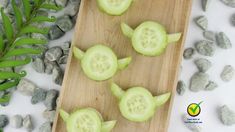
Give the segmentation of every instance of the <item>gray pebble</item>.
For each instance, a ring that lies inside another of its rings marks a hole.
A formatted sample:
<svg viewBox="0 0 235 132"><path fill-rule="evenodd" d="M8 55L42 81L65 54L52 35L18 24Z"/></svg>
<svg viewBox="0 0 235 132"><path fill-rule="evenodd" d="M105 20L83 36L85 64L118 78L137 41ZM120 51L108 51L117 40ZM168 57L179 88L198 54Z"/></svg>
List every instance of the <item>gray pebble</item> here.
<svg viewBox="0 0 235 132"><path fill-rule="evenodd" d="M186 50L185 48L183 55L184 59L190 59L194 56L192 55L195 55L195 49L193 48L187 48Z"/></svg>
<svg viewBox="0 0 235 132"><path fill-rule="evenodd" d="M22 78L17 86L17 90L24 95L28 96L32 96L35 89L36 89L36 85L27 79L26 78Z"/></svg>
<svg viewBox="0 0 235 132"><path fill-rule="evenodd" d="M220 48L224 49L228 49L232 48L232 44L230 40L226 34L222 32L221 32L217 34L216 37L217 44Z"/></svg>
<svg viewBox="0 0 235 132"><path fill-rule="evenodd" d="M206 30L208 26L208 21L206 17L204 16L199 16L201 17L197 17L195 20L196 23L201 29Z"/></svg>
<svg viewBox="0 0 235 132"><path fill-rule="evenodd" d="M59 47L54 47L50 48L49 50L47 50L45 54L45 58L50 61L54 61L59 60L59 58L62 56L63 52L62 54L62 49Z"/></svg>
<svg viewBox="0 0 235 132"><path fill-rule="evenodd" d="M45 100L46 96L46 90L45 90L41 88L36 88L34 91L33 95L31 99L31 103L34 104L36 104Z"/></svg>
<svg viewBox="0 0 235 132"><path fill-rule="evenodd" d="M31 36L33 38L45 40L48 40L49 36L38 33L32 33Z"/></svg>
<svg viewBox="0 0 235 132"><path fill-rule="evenodd" d="M196 58L195 63L197 67L200 72L206 72L210 67L211 69L212 64L209 60L202 58L198 58L200 59L197 59Z"/></svg>
<svg viewBox="0 0 235 132"><path fill-rule="evenodd" d="M205 73L199 72L196 73L191 77L190 90L194 92L197 92L201 90L204 90L209 82L209 75Z"/></svg>
<svg viewBox="0 0 235 132"><path fill-rule="evenodd" d="M77 14L79 10L80 4L80 0L75 0L77 1L70 1L66 8L65 7L64 14L67 15L72 16L72 17L76 15L77 15Z"/></svg>
<svg viewBox="0 0 235 132"><path fill-rule="evenodd" d="M195 47L198 53L205 56L213 56L215 52L215 47L212 42L210 42L205 40L201 40L203 41L199 41L199 42L195 44Z"/></svg>
<svg viewBox="0 0 235 132"><path fill-rule="evenodd" d="M52 71L54 67L58 67L58 66L57 62L53 61L54 62L47 60L45 57L44 61L46 69L45 67L45 73L48 74L52 74Z"/></svg>
<svg viewBox="0 0 235 132"><path fill-rule="evenodd" d="M218 87L218 86L215 82L211 81L210 80L205 89L205 90L210 91L211 91Z"/></svg>
<svg viewBox="0 0 235 132"><path fill-rule="evenodd" d="M23 120L23 126L28 132L32 132L34 128L31 115L26 115L24 119Z"/></svg>
<svg viewBox="0 0 235 132"><path fill-rule="evenodd" d="M215 40L215 33L212 31L204 31L203 34L204 38L208 40L213 41Z"/></svg>
<svg viewBox="0 0 235 132"><path fill-rule="evenodd" d="M73 24L69 16L68 15L64 15L64 16L57 18L57 19L56 23L59 28L63 31L66 32L72 29L73 28Z"/></svg>
<svg viewBox="0 0 235 132"><path fill-rule="evenodd" d="M68 55L65 55L61 57L58 62L60 64L66 64L68 59Z"/></svg>
<svg viewBox="0 0 235 132"><path fill-rule="evenodd" d="M32 66L35 71L39 73L44 73L45 69L45 65L42 58L37 57L37 59L36 57L32 63Z"/></svg>
<svg viewBox="0 0 235 132"><path fill-rule="evenodd" d="M50 27L49 33L48 36L49 34L49 39L52 40L53 40L57 39L61 37L65 34L57 25L54 25Z"/></svg>
<svg viewBox="0 0 235 132"><path fill-rule="evenodd" d="M221 0L224 4L230 7L235 8L235 0Z"/></svg>
<svg viewBox="0 0 235 132"><path fill-rule="evenodd" d="M48 121L53 122L56 114L56 111L54 110L49 111L51 110L45 110L43 113L43 117L48 120Z"/></svg>
<svg viewBox="0 0 235 132"><path fill-rule="evenodd" d="M183 115L183 120L186 127L193 132L201 132L202 130L201 126L199 124L193 123L189 123L190 121L191 119L192 121L191 117L190 117L186 114Z"/></svg>
<svg viewBox="0 0 235 132"><path fill-rule="evenodd" d="M39 127L39 131L37 132L51 132L52 130L52 123L50 122L46 122L44 123Z"/></svg>
<svg viewBox="0 0 235 132"><path fill-rule="evenodd" d="M14 128L21 128L23 124L23 117L20 115L14 115L14 116L10 118L10 125Z"/></svg>
<svg viewBox="0 0 235 132"><path fill-rule="evenodd" d="M65 41L67 42L63 42L65 43L61 46L62 50L69 50L71 46L71 42L69 41Z"/></svg>
<svg viewBox="0 0 235 132"><path fill-rule="evenodd" d="M186 84L181 80L179 81L178 81L177 85L177 89L176 90L178 94L182 96L185 92L186 86Z"/></svg>
<svg viewBox="0 0 235 132"><path fill-rule="evenodd" d="M64 74L63 73L62 69L59 67L54 67L52 73L52 78L55 83L59 85L62 85L63 79Z"/></svg>
<svg viewBox="0 0 235 132"><path fill-rule="evenodd" d="M229 126L234 125L235 123L235 112L231 110L228 106L225 105L221 107L219 113L220 111L220 118L223 124Z"/></svg>
<svg viewBox="0 0 235 132"><path fill-rule="evenodd" d="M9 3L9 0L1 0L0 3L0 7L7 7Z"/></svg>
<svg viewBox="0 0 235 132"><path fill-rule="evenodd" d="M59 92L56 90L52 89L48 91L46 97L46 99L44 101L44 105L46 106L47 110L55 110L56 106L56 100L59 95Z"/></svg>
<svg viewBox="0 0 235 132"><path fill-rule="evenodd" d="M235 14L233 14L230 19L231 21L231 23L234 27L235 25Z"/></svg>
<svg viewBox="0 0 235 132"><path fill-rule="evenodd" d="M212 0L202 0L202 8L204 12L205 10L205 13L208 9L209 5L211 1Z"/></svg>
<svg viewBox="0 0 235 132"><path fill-rule="evenodd" d="M67 5L68 1L69 0L55 0L56 5L64 7Z"/></svg>
<svg viewBox="0 0 235 132"><path fill-rule="evenodd" d="M221 78L224 82L228 82L232 80L234 76L235 72L235 69L230 65L226 65L223 70L220 76Z"/></svg>
<svg viewBox="0 0 235 132"><path fill-rule="evenodd" d="M0 128L3 128L8 125L9 121L7 116L5 115L0 115Z"/></svg>

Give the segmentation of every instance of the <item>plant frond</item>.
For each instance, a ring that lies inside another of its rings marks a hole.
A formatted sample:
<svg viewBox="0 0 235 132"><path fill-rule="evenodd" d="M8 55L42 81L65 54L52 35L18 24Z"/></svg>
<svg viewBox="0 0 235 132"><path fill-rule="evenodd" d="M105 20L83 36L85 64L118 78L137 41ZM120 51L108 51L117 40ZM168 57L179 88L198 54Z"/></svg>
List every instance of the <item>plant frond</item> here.
<svg viewBox="0 0 235 132"><path fill-rule="evenodd" d="M17 27L19 30L21 28L23 21L23 17L20 10L17 6L15 0L12 0L12 7L15 15Z"/></svg>
<svg viewBox="0 0 235 132"><path fill-rule="evenodd" d="M28 0L22 0L24 8L24 12L25 14L26 20L29 20L30 19L31 9L30 1Z"/></svg>
<svg viewBox="0 0 235 132"><path fill-rule="evenodd" d="M9 17L4 13L4 9L2 7L1 10L1 14L3 22L3 25L7 39L10 40L13 38L14 34L13 32L13 28L10 21Z"/></svg>
<svg viewBox="0 0 235 132"><path fill-rule="evenodd" d="M27 57L23 60L6 60L0 61L0 68L12 67L25 65L31 62L31 58L29 57Z"/></svg>
<svg viewBox="0 0 235 132"><path fill-rule="evenodd" d="M53 10L58 11L62 9L62 7L59 7L53 4L43 3L40 7L40 8L45 9Z"/></svg>
<svg viewBox="0 0 235 132"><path fill-rule="evenodd" d="M39 44L45 44L49 41L43 39L29 38L19 38L21 39L17 39L13 44L16 46L28 45Z"/></svg>
<svg viewBox="0 0 235 132"><path fill-rule="evenodd" d="M40 28L30 25L29 26L22 28L19 34L20 35L26 34L29 33L37 33L44 34L48 34L49 30L49 28Z"/></svg>
<svg viewBox="0 0 235 132"><path fill-rule="evenodd" d="M19 83L19 79L14 80L8 81L0 85L0 91L6 90L15 86Z"/></svg>
<svg viewBox="0 0 235 132"><path fill-rule="evenodd" d="M19 73L4 71L0 71L0 78L1 80L6 79L18 79L26 76L26 72L24 71L23 71Z"/></svg>
<svg viewBox="0 0 235 132"><path fill-rule="evenodd" d="M30 21L35 22L55 22L56 20L57 19L53 16L50 17L52 18L50 18L46 16L37 16L31 19L33 20Z"/></svg>
<svg viewBox="0 0 235 132"><path fill-rule="evenodd" d="M17 48L19 49L15 49L11 50L2 57L1 59L4 59L15 56L20 56L30 54L39 54L43 51L41 49L37 49L27 48Z"/></svg>

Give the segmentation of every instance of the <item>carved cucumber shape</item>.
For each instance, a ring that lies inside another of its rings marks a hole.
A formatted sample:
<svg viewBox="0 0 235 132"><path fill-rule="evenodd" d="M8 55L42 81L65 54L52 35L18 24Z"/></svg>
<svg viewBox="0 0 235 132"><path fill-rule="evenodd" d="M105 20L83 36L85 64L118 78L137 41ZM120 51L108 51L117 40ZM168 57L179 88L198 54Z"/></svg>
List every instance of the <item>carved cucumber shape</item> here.
<svg viewBox="0 0 235 132"><path fill-rule="evenodd" d="M122 90L117 84L112 83L111 88L112 94L116 97L118 98L119 104L119 109L122 115L127 119L134 122L143 122L147 121L152 117L153 117L157 107L161 106L161 105L165 104L170 97L170 93L163 94L163 95L153 97L151 93L146 89L142 87L134 87L130 88L126 91Z"/></svg>
<svg viewBox="0 0 235 132"><path fill-rule="evenodd" d="M165 28L160 24L156 22L150 21L146 21L138 26L136 29L132 29L131 27L124 23L121 24L121 28L124 35L131 39L133 48L139 53L144 55L147 56L158 56L162 54L165 50L168 44L170 43L177 42L181 37L181 33L167 34Z"/></svg>
<svg viewBox="0 0 235 132"><path fill-rule="evenodd" d="M75 47L73 47L73 51L74 55L77 59L81 60L81 66L84 72L87 76L88 77L93 80L100 81L106 80L114 76L117 71L117 70L121 70L125 68L129 65L131 61L131 57L129 57L118 60L116 55L114 53L109 47L102 45L98 44L89 48L86 52L81 51L81 50Z"/></svg>
<svg viewBox="0 0 235 132"><path fill-rule="evenodd" d="M100 113L96 110L92 108L82 108L84 109L79 109L71 114L69 114L63 110L61 108L60 113L60 115L65 122L66 123L66 127L68 132L110 132L114 127L116 123L116 120L104 122L102 117Z"/></svg>

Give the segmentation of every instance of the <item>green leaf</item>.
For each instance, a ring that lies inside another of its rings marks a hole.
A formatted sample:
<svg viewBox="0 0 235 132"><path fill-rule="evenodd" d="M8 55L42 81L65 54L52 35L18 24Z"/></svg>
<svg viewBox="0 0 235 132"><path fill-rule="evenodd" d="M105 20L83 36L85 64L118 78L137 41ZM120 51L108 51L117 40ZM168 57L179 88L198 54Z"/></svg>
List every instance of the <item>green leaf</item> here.
<svg viewBox="0 0 235 132"><path fill-rule="evenodd" d="M6 79L14 78L17 79L21 78L25 76L26 76L26 72L24 71L20 72L22 73L9 72L5 71L1 71L0 74L0 78L1 80Z"/></svg>
<svg viewBox="0 0 235 132"><path fill-rule="evenodd" d="M32 22L55 22L56 20L57 19L53 16L50 18L46 16L37 16L31 19Z"/></svg>
<svg viewBox="0 0 235 132"><path fill-rule="evenodd" d="M29 20L30 19L31 9L30 1L28 0L21 0L23 1L24 11L26 18L26 20Z"/></svg>
<svg viewBox="0 0 235 132"><path fill-rule="evenodd" d="M14 56L18 56L30 54L39 54L43 51L41 49L37 49L27 48L18 48L20 49L15 49L11 50L2 57L1 59L3 59Z"/></svg>
<svg viewBox="0 0 235 132"><path fill-rule="evenodd" d="M62 9L62 7L59 7L53 4L51 4L43 3L40 7L40 8L45 9L53 10L58 11Z"/></svg>
<svg viewBox="0 0 235 132"><path fill-rule="evenodd" d="M0 91L6 90L15 86L17 86L18 82L19 84L19 79L16 80L12 81L10 81L6 82L0 85Z"/></svg>
<svg viewBox="0 0 235 132"><path fill-rule="evenodd" d="M20 29L22 25L23 21L23 17L20 10L17 6L15 0L12 0L12 5L16 19L17 28Z"/></svg>
<svg viewBox="0 0 235 132"><path fill-rule="evenodd" d="M0 52L3 51L5 46L4 45L3 38L1 34L0 37Z"/></svg>
<svg viewBox="0 0 235 132"><path fill-rule="evenodd" d="M40 5L44 2L46 1L44 0L34 0L34 2L36 6Z"/></svg>
<svg viewBox="0 0 235 132"><path fill-rule="evenodd" d="M4 26L6 36L8 40L11 40L12 39L14 35L13 30L13 28L10 21L9 17L4 13L4 9L2 7L1 10L1 14L3 22L3 28Z"/></svg>
<svg viewBox="0 0 235 132"><path fill-rule="evenodd" d="M33 38L21 38L17 40L14 42L15 47L16 46L28 45L37 44L45 44L49 41L46 40Z"/></svg>
<svg viewBox="0 0 235 132"><path fill-rule="evenodd" d="M33 26L30 25L24 28L20 31L19 35L22 35L28 33L37 33L44 34L48 34L49 30L49 28L40 28Z"/></svg>
<svg viewBox="0 0 235 132"><path fill-rule="evenodd" d="M10 94L6 94L8 95L4 95L1 99L0 97L0 103L5 103L9 102L11 97Z"/></svg>
<svg viewBox="0 0 235 132"><path fill-rule="evenodd" d="M0 68L12 67L25 65L31 62L31 58L28 57L23 60L6 60L0 61Z"/></svg>

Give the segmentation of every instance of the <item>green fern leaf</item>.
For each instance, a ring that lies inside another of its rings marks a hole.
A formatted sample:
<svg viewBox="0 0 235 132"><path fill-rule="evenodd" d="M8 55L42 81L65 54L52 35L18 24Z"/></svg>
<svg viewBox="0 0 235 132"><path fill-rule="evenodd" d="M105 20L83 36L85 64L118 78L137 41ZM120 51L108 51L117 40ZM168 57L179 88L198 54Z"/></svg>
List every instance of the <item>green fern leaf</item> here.
<svg viewBox="0 0 235 132"><path fill-rule="evenodd" d="M43 3L40 7L40 8L45 9L53 10L58 11L62 9L62 7L59 7L55 5L51 4Z"/></svg>
<svg viewBox="0 0 235 132"><path fill-rule="evenodd" d="M12 67L25 65L31 62L31 58L27 57L23 60L6 60L0 61L0 68Z"/></svg>
<svg viewBox="0 0 235 132"><path fill-rule="evenodd" d="M10 94L6 94L8 95L4 95L1 99L0 97L0 103L5 103L9 102L11 97ZM2 131L3 131L3 130L2 129Z"/></svg>
<svg viewBox="0 0 235 132"><path fill-rule="evenodd" d="M16 46L28 45L37 44L47 44L48 41L47 40L32 38L21 38L17 40L14 42L15 47Z"/></svg>
<svg viewBox="0 0 235 132"><path fill-rule="evenodd" d="M40 28L33 26L29 25L31 26L28 26L24 28L22 28L19 34L20 36L24 34L31 33L37 33L44 34L48 34L49 30L49 28Z"/></svg>
<svg viewBox="0 0 235 132"><path fill-rule="evenodd" d="M56 19L53 15L51 18L44 16L36 16L34 19L33 17L31 21L34 22L55 22L56 20Z"/></svg>
<svg viewBox="0 0 235 132"><path fill-rule="evenodd" d="M10 81L6 82L0 85L0 91L6 90L15 86L19 83L19 79L16 80L12 81Z"/></svg>
<svg viewBox="0 0 235 132"><path fill-rule="evenodd" d="M15 0L12 0L12 8L13 8L16 19L17 28L20 29L22 25L23 21L23 17L20 10L17 6Z"/></svg>
<svg viewBox="0 0 235 132"><path fill-rule="evenodd" d="M3 38L1 34L0 36L0 52L2 52L3 51L5 46L4 45Z"/></svg>
<svg viewBox="0 0 235 132"><path fill-rule="evenodd" d="M13 32L13 28L10 21L9 17L5 14L3 8L1 8L1 14L3 22L3 27L4 27L7 39L10 40L13 38L14 34Z"/></svg>
<svg viewBox="0 0 235 132"><path fill-rule="evenodd" d="M39 54L43 51L41 49L37 49L27 48L18 48L20 49L15 49L11 50L2 57L2 59L4 59L15 56L18 56L30 54Z"/></svg>
<svg viewBox="0 0 235 132"><path fill-rule="evenodd" d="M4 71L0 71L0 78L1 80L6 79L11 79L9 78L14 79L18 79L26 76L26 72L24 71L20 72L22 73L17 73Z"/></svg>
<svg viewBox="0 0 235 132"><path fill-rule="evenodd" d="M26 19L27 20L29 20L30 19L31 9L30 1L28 0L21 0L23 1L24 11Z"/></svg>

